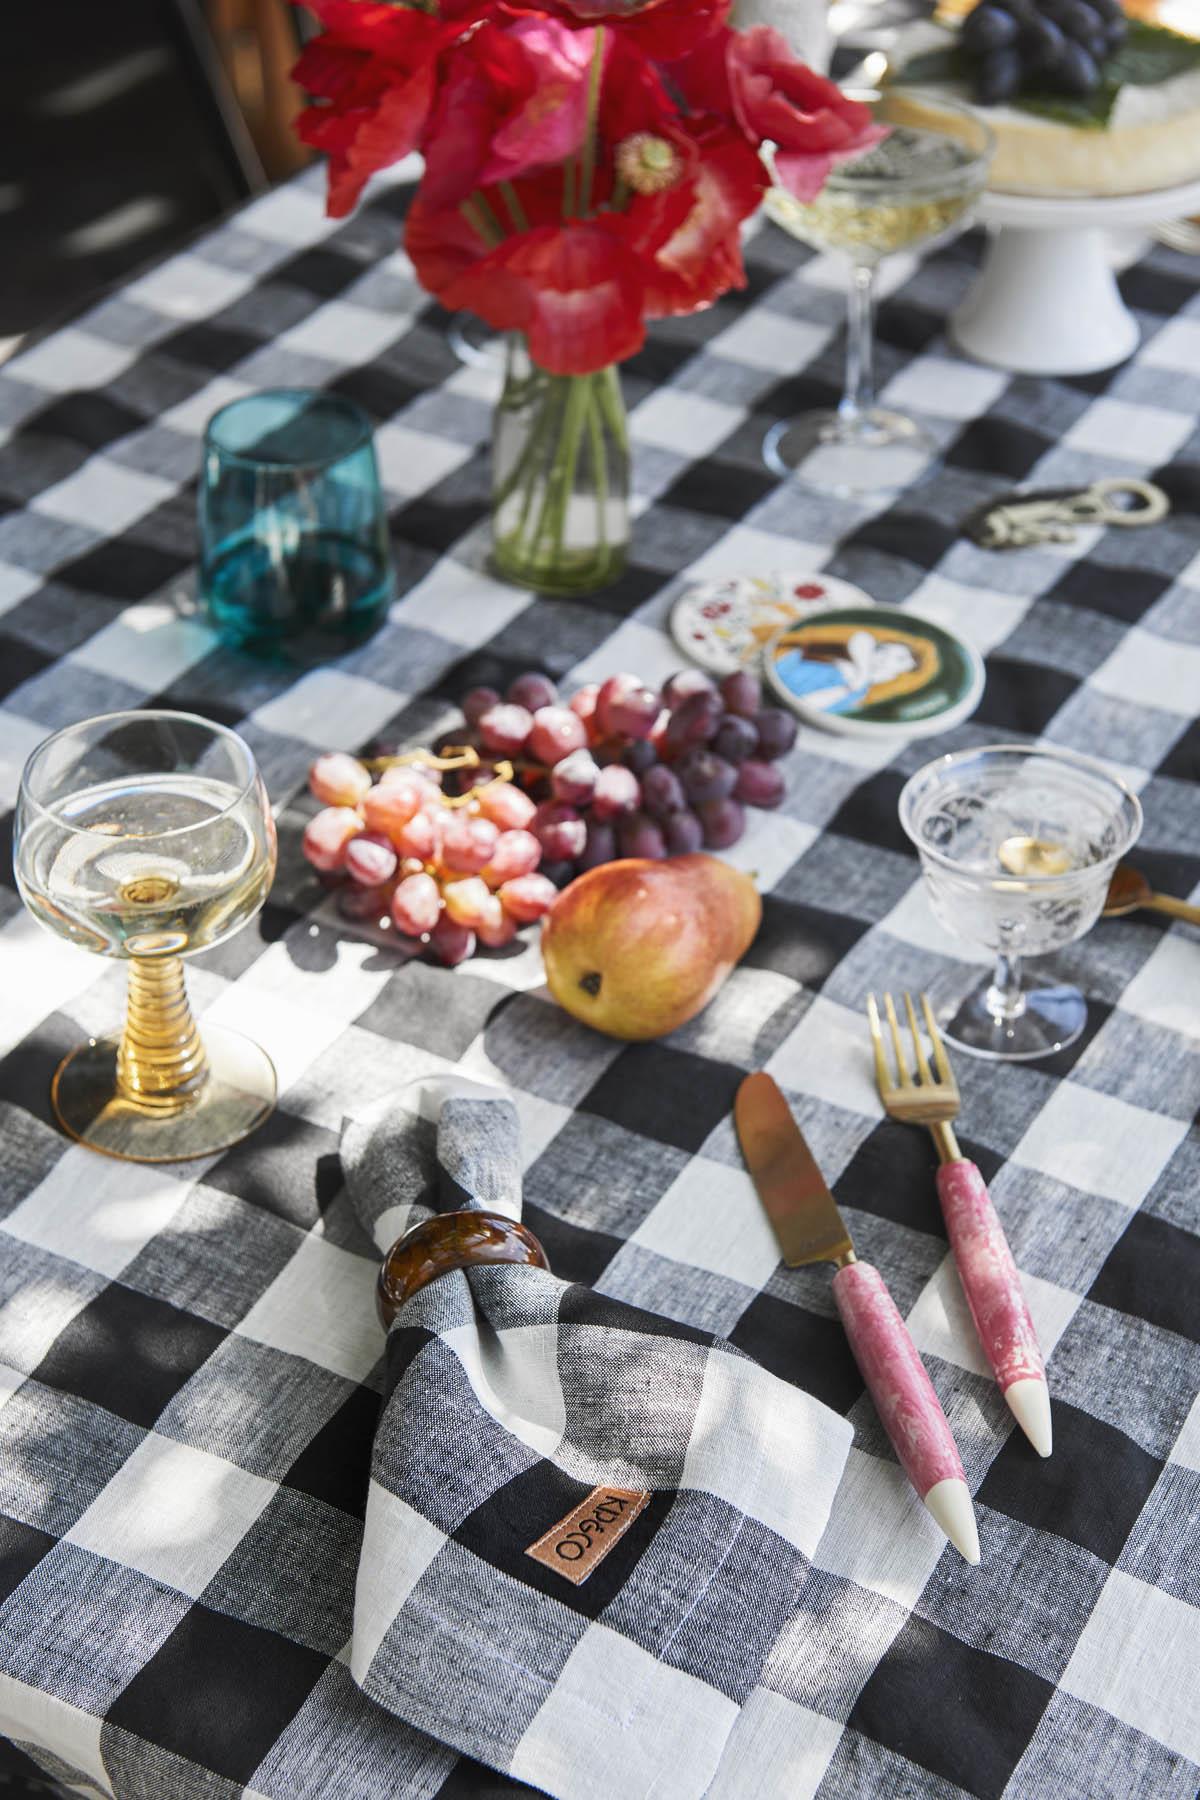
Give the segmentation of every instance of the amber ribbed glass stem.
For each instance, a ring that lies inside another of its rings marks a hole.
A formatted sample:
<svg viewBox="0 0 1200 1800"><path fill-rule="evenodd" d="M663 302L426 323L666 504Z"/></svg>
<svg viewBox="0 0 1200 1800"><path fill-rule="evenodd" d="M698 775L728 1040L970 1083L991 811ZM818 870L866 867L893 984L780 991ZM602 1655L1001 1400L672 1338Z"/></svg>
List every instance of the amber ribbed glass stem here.
<svg viewBox="0 0 1200 1800"><path fill-rule="evenodd" d="M156 1112L172 1112L186 1106L202 1087L208 1074L204 1049L186 994L183 963L178 956L132 958L130 962L126 1020L117 1059L117 1085L123 1099Z"/></svg>

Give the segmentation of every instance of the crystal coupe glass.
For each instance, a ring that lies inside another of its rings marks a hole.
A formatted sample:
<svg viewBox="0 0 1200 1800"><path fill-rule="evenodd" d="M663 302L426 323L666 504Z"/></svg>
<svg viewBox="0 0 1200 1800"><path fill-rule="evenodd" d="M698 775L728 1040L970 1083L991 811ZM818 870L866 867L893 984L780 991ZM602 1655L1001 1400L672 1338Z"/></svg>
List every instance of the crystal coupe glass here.
<svg viewBox="0 0 1200 1800"><path fill-rule="evenodd" d="M52 1080L52 1104L68 1134L106 1154L137 1161L172 1161L214 1153L238 1141L270 1114L276 1097L276 1073L266 1052L238 1033L209 1026L201 1038L187 1001L182 958L221 943L248 922L264 903L276 866L276 835L267 797L251 750L234 732L199 717L179 712L148 710L108 714L63 729L36 748L22 772L13 858L22 899L39 922L73 944L129 963L127 1012L122 1034L87 1042L68 1054Z"/></svg>
<svg viewBox="0 0 1200 1800"><path fill-rule="evenodd" d="M946 754L923 767L906 783L899 800L900 822L918 849L933 913L949 932L995 955L994 972L956 1005L938 1011L943 1032L959 1048L986 1057L1020 1061L1052 1053L1077 1039L1086 1022L1086 1002L1075 986L1055 985L1022 968L1022 958L1047 954L1083 936L1099 916L1113 869L1138 836L1143 815L1136 795L1101 763L1063 750L1003 744Z"/></svg>
<svg viewBox="0 0 1200 1800"><path fill-rule="evenodd" d="M872 493L900 486L918 473L937 446L909 417L876 405L874 378L874 287L878 265L891 253L933 248L965 227L985 184L993 146L991 130L969 107L938 97L937 116L945 127L937 130L902 122L907 116L924 117L915 90L884 91L852 92L851 97L870 104L877 123L889 125L889 135L865 153L834 168L817 198L804 203L778 187L769 190L763 209L784 230L820 251L840 251L850 262L845 377L842 398L835 410L813 411L773 426L765 440L762 453L769 468L778 475L795 474L808 485L841 494Z"/></svg>

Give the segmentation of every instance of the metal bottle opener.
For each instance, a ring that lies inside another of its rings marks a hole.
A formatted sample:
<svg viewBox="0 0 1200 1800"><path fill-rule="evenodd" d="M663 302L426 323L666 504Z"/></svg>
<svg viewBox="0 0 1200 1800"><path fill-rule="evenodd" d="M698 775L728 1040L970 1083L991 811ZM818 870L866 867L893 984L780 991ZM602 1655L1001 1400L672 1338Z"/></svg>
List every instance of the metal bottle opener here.
<svg viewBox="0 0 1200 1800"><path fill-rule="evenodd" d="M1057 490L1014 497L980 512L968 523L969 534L983 549L1009 549L1047 542L1070 542L1080 526L1093 525L1130 527L1151 525L1165 517L1171 508L1166 494L1151 482L1130 478L1103 478L1081 490Z"/></svg>

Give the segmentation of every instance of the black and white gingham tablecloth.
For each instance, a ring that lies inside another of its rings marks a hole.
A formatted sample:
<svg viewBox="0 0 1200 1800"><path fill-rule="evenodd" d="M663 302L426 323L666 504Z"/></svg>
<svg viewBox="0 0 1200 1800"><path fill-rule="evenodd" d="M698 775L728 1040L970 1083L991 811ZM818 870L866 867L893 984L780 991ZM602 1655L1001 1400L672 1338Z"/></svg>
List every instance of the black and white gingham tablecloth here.
<svg viewBox="0 0 1200 1800"><path fill-rule="evenodd" d="M49 1122L48 1077L68 1046L119 1018L125 971L52 940L22 912L5 859L0 929L0 1729L75 1792L154 1800L246 1795L262 1800L424 1800L519 1790L394 1720L354 1687L347 1645L383 1345L371 1306L376 1257L348 1204L337 1155L341 1125L406 1081L455 1069L512 1091L523 1128L526 1215L561 1276L720 1335L848 1416L855 1441L802 1597L735 1721L711 1800L917 1795L935 1800L1192 1800L1200 1767L1200 940L1148 915L1102 924L1061 958L1091 1002L1085 1039L1052 1062L999 1069L960 1058L964 1148L984 1169L1023 1273L1055 1397L1055 1452L1044 1464L1025 1446L980 1358L948 1256L924 1136L882 1120L869 1073L863 994L976 971L934 926L895 808L904 777L939 748L1026 736L1106 756L1138 787L1146 813L1137 862L1168 892L1200 891L1200 306L1194 261L1158 248L1122 277L1145 334L1140 355L1107 377L1016 380L953 356L942 323L973 275L974 243L890 269L879 334L883 393L927 419L945 462L889 505L832 501L770 479L758 457L765 426L838 391L842 276L771 229L749 245L749 293L659 328L625 376L637 452L635 560L618 587L592 600L545 601L485 574L490 372L461 367L395 244L406 189L394 184L345 225L325 220L316 172L256 203L0 372L0 805L11 810L23 757L50 730L94 712L148 703L199 710L244 732L281 810L280 878L258 924L192 966L198 1009L263 1041L281 1073L280 1111L251 1141L202 1165L150 1168L112 1163L66 1143ZM890 749L805 732L791 760L789 798L732 852L766 892L761 937L709 1009L668 1041L627 1047L588 1033L547 1002L535 942L445 971L398 960L343 928L298 855L303 777L314 752L388 731L428 739L466 686L540 665L574 684L622 667L660 678L679 662L663 631L670 600L698 573L824 568L954 626L987 653L988 687L975 719L944 738ZM296 679L219 650L194 608L194 477L203 422L225 399L276 383L329 384L372 409L390 502L400 597L387 629L355 654ZM922 1513L864 1396L821 1271L784 1271L738 1156L729 1103L744 1071L766 1066L784 1086L867 1256L883 1267L948 1410L975 1494L984 1561L968 1569ZM1053 486L1114 473L1152 473L1174 502L1165 524L1002 557L961 540L956 523L981 500L1027 479Z"/></svg>

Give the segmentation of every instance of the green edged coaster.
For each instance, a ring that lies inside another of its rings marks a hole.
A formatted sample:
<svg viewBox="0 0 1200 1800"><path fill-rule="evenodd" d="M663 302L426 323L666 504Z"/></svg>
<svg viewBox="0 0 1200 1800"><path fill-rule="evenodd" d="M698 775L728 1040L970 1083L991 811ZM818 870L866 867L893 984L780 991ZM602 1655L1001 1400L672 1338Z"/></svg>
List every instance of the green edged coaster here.
<svg viewBox="0 0 1200 1800"><path fill-rule="evenodd" d="M776 696L806 723L838 734L865 737L882 734L919 738L945 731L969 717L980 701L986 676L979 652L942 626L905 610L878 606L848 606L816 612L775 634L763 652L764 673Z"/></svg>

